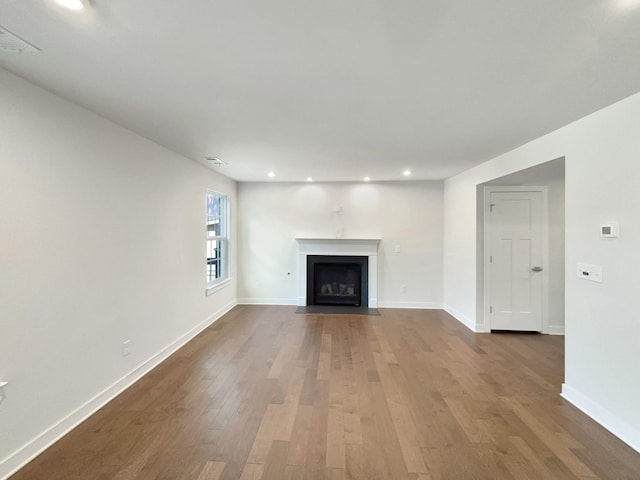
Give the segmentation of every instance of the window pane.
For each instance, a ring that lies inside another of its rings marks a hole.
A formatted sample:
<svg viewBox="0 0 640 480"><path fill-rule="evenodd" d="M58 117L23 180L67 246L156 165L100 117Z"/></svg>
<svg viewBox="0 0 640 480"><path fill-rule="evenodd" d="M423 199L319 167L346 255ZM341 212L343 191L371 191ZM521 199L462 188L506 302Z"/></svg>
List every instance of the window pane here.
<svg viewBox="0 0 640 480"><path fill-rule="evenodd" d="M214 192L208 191L206 201L206 231L207 281L210 285L227 276L227 261L226 254L228 223L228 197Z"/></svg>

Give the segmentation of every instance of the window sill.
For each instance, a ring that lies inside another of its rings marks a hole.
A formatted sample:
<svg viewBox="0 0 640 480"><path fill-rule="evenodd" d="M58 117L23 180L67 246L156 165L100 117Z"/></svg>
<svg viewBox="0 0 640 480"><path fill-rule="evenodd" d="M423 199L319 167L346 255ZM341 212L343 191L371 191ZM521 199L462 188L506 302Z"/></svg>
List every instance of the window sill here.
<svg viewBox="0 0 640 480"><path fill-rule="evenodd" d="M208 286L206 290L206 296L208 296L224 288L225 288L231 284L231 278L227 278L211 286Z"/></svg>

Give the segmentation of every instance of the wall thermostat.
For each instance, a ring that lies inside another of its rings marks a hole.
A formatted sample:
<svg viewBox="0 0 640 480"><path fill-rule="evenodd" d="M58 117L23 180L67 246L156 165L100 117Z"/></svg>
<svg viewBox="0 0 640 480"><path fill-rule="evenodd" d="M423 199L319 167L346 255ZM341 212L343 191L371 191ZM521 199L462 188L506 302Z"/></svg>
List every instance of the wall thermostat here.
<svg viewBox="0 0 640 480"><path fill-rule="evenodd" d="M619 236L619 225L616 223L608 223L610 224L601 225L600 230L601 236L604 237L614 238Z"/></svg>

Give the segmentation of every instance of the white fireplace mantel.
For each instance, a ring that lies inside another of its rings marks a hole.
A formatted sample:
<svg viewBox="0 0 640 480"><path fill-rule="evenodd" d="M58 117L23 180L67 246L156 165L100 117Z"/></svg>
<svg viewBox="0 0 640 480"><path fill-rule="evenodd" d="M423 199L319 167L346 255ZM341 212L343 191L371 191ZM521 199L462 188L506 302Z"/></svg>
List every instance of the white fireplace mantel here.
<svg viewBox="0 0 640 480"><path fill-rule="evenodd" d="M306 287L307 271L307 255L327 255L368 256L368 308L377 308L378 262L378 256L379 238L350 238L320 237L296 237L298 249L297 276L297 286L298 306L307 306L307 291Z"/></svg>

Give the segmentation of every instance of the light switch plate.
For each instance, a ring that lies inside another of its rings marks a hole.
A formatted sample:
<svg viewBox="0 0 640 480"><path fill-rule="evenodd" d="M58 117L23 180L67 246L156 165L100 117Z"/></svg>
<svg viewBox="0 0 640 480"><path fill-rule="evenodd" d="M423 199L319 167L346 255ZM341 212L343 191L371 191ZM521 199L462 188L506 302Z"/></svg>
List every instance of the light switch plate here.
<svg viewBox="0 0 640 480"><path fill-rule="evenodd" d="M593 265L581 263L577 263L577 277L587 280L599 283L602 283L602 267L597 265Z"/></svg>

